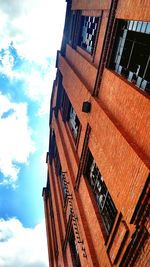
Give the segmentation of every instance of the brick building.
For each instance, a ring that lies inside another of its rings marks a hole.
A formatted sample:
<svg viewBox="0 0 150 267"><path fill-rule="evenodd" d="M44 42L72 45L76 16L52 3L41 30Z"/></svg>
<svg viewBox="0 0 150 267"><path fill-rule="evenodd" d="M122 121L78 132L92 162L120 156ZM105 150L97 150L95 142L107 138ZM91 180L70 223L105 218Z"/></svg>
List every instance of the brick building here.
<svg viewBox="0 0 150 267"><path fill-rule="evenodd" d="M132 266L150 266L150 248L149 233L150 229L149 214L150 164L150 11L150 0L120 0L116 1L106 0L67 0L66 18L61 48L57 55L56 62L57 72L53 87L50 106L50 116L49 125L50 129L49 148L46 159L48 170L46 186L43 190L49 258L50 267L80 267L117 266L121 267Z"/></svg>

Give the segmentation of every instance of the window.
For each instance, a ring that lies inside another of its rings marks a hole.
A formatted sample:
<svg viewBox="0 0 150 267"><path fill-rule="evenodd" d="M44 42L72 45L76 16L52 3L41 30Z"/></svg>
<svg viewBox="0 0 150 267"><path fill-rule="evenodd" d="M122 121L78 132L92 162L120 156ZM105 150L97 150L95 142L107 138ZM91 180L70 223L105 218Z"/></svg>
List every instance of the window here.
<svg viewBox="0 0 150 267"><path fill-rule="evenodd" d="M58 249L57 238L56 231L55 222L53 208L51 196L51 194L49 198L50 213L51 222L52 230L53 239L54 245L55 255L58 256Z"/></svg>
<svg viewBox="0 0 150 267"><path fill-rule="evenodd" d="M133 21L117 20L116 36L112 52L110 63L110 68L114 69L118 73L123 76L129 81L133 83L138 87L150 94L150 48L149 50L150 44L150 22L137 21Z"/></svg>
<svg viewBox="0 0 150 267"><path fill-rule="evenodd" d="M72 106L70 104L70 108L68 114L69 112L68 116L68 120L71 131L73 136L76 141L77 138L79 129L80 123L76 113Z"/></svg>
<svg viewBox="0 0 150 267"><path fill-rule="evenodd" d="M56 78L57 77L56 81L57 85L57 90L56 105L54 111L56 118L58 117L58 110L60 109L61 105L62 94L63 90L62 85L62 75L60 71L58 70L57 69L57 74Z"/></svg>
<svg viewBox="0 0 150 267"><path fill-rule="evenodd" d="M57 148L57 145L56 147L56 151L55 164L56 172L58 177L60 178L62 191L63 192L64 202L66 202L67 196L67 192L66 181L65 174L62 170L62 166L61 165L59 156Z"/></svg>
<svg viewBox="0 0 150 267"><path fill-rule="evenodd" d="M67 246L69 243L71 253L72 261L72 266L75 267L81 267L81 266L78 250L77 245L77 241L76 241L74 232L72 222L72 214L70 213L68 221L66 228L66 233L65 238L63 243L63 247L62 249L64 254L65 254Z"/></svg>
<svg viewBox="0 0 150 267"><path fill-rule="evenodd" d="M72 133L73 137L75 141L76 144L76 142L79 134L80 128L80 122L76 113L72 105L71 104L69 99L66 93L65 94L65 90L63 90L63 95L61 107L62 112L62 116L64 121L68 121L69 126Z"/></svg>
<svg viewBox="0 0 150 267"><path fill-rule="evenodd" d="M99 17L86 16L82 16L80 30L78 45L82 48L85 49L88 53L92 54L94 49L94 45L95 43L96 37L98 26Z"/></svg>
<svg viewBox="0 0 150 267"><path fill-rule="evenodd" d="M55 140L54 149L54 156L53 154L54 163L55 167L56 175L59 176L61 172L61 168L62 170L60 160L57 147L56 142Z"/></svg>
<svg viewBox="0 0 150 267"><path fill-rule="evenodd" d="M70 43L75 50L78 44L78 46L79 46L85 50L89 53L92 54L94 50L97 34L98 27L100 19L100 17L90 16L82 16L81 11L77 10L73 15L71 30L70 39Z"/></svg>
<svg viewBox="0 0 150 267"><path fill-rule="evenodd" d="M77 11L73 11L72 16L72 21L71 25L70 38L69 42L74 49L76 49L77 45L78 45L79 33L80 26L81 20L81 11L79 10L75 10Z"/></svg>
<svg viewBox="0 0 150 267"><path fill-rule="evenodd" d="M71 253L73 265L73 267L81 267L79 255L77 247L74 233L73 228L72 226L69 238L69 242Z"/></svg>
<svg viewBox="0 0 150 267"><path fill-rule="evenodd" d="M84 140L81 154L80 161L79 160L78 170L75 183L75 190L78 190L80 182L81 177L83 173L84 165L86 161L87 154L88 148L88 143L91 130L91 128L89 124L87 124Z"/></svg>
<svg viewBox="0 0 150 267"><path fill-rule="evenodd" d="M94 194L95 198L101 217L104 227L105 231L105 235L108 237L114 223L116 217L117 211L112 199L109 193L103 178L90 151L88 149L88 155L87 164L85 170L85 175L91 187Z"/></svg>
<svg viewBox="0 0 150 267"><path fill-rule="evenodd" d="M149 203L150 187L150 174L149 174L146 182L142 191L139 199L136 206L130 222L131 223L135 223L133 224L140 225L142 220L143 221L144 221L148 215L149 207Z"/></svg>
<svg viewBox="0 0 150 267"><path fill-rule="evenodd" d="M62 168L59 155L57 147L55 138L55 134L53 132L53 156L55 168L56 175L60 178L62 191L63 192L64 202L66 202L67 198L67 188L66 181L65 172L62 171Z"/></svg>
<svg viewBox="0 0 150 267"><path fill-rule="evenodd" d="M68 192L66 184L66 180L65 173L64 173L61 171L60 175L59 175L61 183L62 190L64 199L65 206L66 205L67 197L67 192Z"/></svg>

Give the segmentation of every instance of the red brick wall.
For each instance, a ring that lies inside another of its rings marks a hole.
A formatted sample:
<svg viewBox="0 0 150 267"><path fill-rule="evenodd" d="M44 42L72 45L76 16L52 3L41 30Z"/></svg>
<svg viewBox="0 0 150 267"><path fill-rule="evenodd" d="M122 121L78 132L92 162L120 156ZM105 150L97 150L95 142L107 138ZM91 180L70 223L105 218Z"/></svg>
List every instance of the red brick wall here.
<svg viewBox="0 0 150 267"><path fill-rule="evenodd" d="M147 161L147 165L150 169L150 148L149 144L150 122L150 97L145 95L141 90L136 88L136 87L120 76L113 72L105 69L101 85L99 92L99 97L103 103L110 113L122 127L125 131L130 137L132 142L139 148L140 153L144 152L143 153L143 160Z"/></svg>
<svg viewBox="0 0 150 267"><path fill-rule="evenodd" d="M82 202L79 195L75 195L74 191L75 179L75 169L74 169L76 164L75 161L75 157L73 154L72 148L71 147L67 149L66 145L70 145L67 132L62 124L61 114L60 113L58 118L59 122L57 121L53 118L53 126L55 130L55 132L57 143L58 151L61 156L60 158L62 166L63 166L63 171L67 171L67 179L69 182L69 190L73 195L73 200L75 213L77 214L79 223L81 230L80 234L83 236L84 243L86 248L86 253L89 255L93 254L95 256L92 258L87 258L81 257L81 259L80 259L83 264L82 266L87 266L87 264L89 264L88 266L97 266L98 262L97 257L100 257L99 256L98 249L95 253L94 238L98 238L97 237L93 235L91 237L89 230L87 232L86 230L88 226L88 222L83 208ZM70 158L72 163L72 167L70 167ZM61 131L58 125L59 123L61 126ZM51 190L55 192L55 188L51 188L53 189ZM83 252L81 250L81 256ZM59 207L60 209L60 205L59 203ZM80 246L79 249L80 251ZM96 255L97 252L97 256Z"/></svg>
<svg viewBox="0 0 150 267"><path fill-rule="evenodd" d="M149 21L150 19L149 12L150 4L150 0L129 0L123 1L125 0L119 0L118 3L117 11L116 13L116 17L119 18L133 20L138 20Z"/></svg>
<svg viewBox="0 0 150 267"><path fill-rule="evenodd" d="M60 64L60 69L63 75L63 83L71 102L73 105L81 122L81 124L86 125L88 120L92 129L89 144L92 153L102 173L105 178L106 183L110 189L112 195L119 208L121 209L122 203L126 203L122 211L125 215L126 213L126 218L130 219L132 213L141 191L141 187L147 177L148 173L148 169L144 164L141 159L130 145L129 140L124 133L125 132L121 133L122 129L119 123L118 127L117 121L113 121L113 118L110 112L107 109L108 115L106 115L105 110L101 102L97 101L93 98L88 96L88 92L85 86L81 82L74 72L71 69L65 60L61 57ZM81 110L82 110L82 102L89 99L90 99L92 103L92 107L91 111L89 115L84 114ZM131 209L127 209L130 202L132 198ZM136 192L133 196L134 185L136 188ZM116 84L121 82L119 78L117 78ZM124 184L124 191L122 191L122 184ZM126 192L130 192L127 198ZM112 106L116 106L113 105L114 101L112 101ZM109 81L108 76L106 81ZM66 72L69 75L65 75ZM144 134L147 135L147 132Z"/></svg>
<svg viewBox="0 0 150 267"><path fill-rule="evenodd" d="M94 9L92 10L97 9L95 10L99 9L101 10L108 9L109 9L111 1L112 0L99 0L101 1L93 0L73 0L72 3L72 9L75 10Z"/></svg>
<svg viewBox="0 0 150 267"><path fill-rule="evenodd" d="M94 63L98 68L99 61L101 56L102 50L105 34L106 29L108 20L109 12L109 10L103 10L101 20L99 33L98 38L96 49L94 57Z"/></svg>
<svg viewBox="0 0 150 267"><path fill-rule="evenodd" d="M117 124L111 120L111 117L108 117L99 102L93 99L93 103L89 122L92 128L90 137L89 146L94 157L100 169L112 196L117 206L122 212L126 219L129 221L141 191L141 186L144 185L149 172L148 168L144 164L121 133L121 129L119 129ZM94 116L95 120L92 120Z"/></svg>
<svg viewBox="0 0 150 267"><path fill-rule="evenodd" d="M86 83L86 87L92 92L92 88L93 89L96 77L97 71L96 67L91 63L86 60L80 53L73 49L68 45L67 46L66 55L66 59L67 59L69 63L73 68L81 79Z"/></svg>
<svg viewBox="0 0 150 267"><path fill-rule="evenodd" d="M63 57L61 57L59 66L63 76L63 85L69 97L85 130L85 126L88 121L92 129L90 134L89 147L103 176L111 196L112 196L119 213L121 211L130 231L131 231L131 227L129 223L143 187L147 178L149 171L148 169L129 142L130 139L126 135L121 124L115 120L110 110L106 108L103 101L91 97L88 98L89 92L75 73L70 67ZM109 266L110 263L108 259L106 251L103 246L104 242L99 222L99 217L98 210L94 203L94 197L88 188L88 184L82 176L79 191L82 205L82 209L85 215L86 220L89 233L91 233L91 241L93 244L98 262L102 264L107 264L101 266ZM82 107L82 101L90 99L92 106L90 114L85 114L81 111ZM68 146L68 156L71 158L72 166L75 166ZM113 251L117 247L113 247L111 250L111 256L118 252ZM110 83L112 84L117 84L121 82L119 77L116 77L116 83ZM82 139L79 144L82 148L83 138L83 133L81 133ZM105 87L108 81L108 89L109 87L109 80L107 76ZM114 99L111 103L115 105L117 105ZM65 144L68 142L64 135ZM64 128L63 123L60 127ZM98 242L100 238L102 242ZM104 262L100 262L102 258Z"/></svg>
<svg viewBox="0 0 150 267"><path fill-rule="evenodd" d="M69 98L80 120L81 124L86 124L88 114L82 112L82 107L83 101L86 101L90 99L91 98L91 94L90 93L86 87L72 69L67 62L63 57L60 57L59 66L61 72L63 76L63 85L67 92Z"/></svg>

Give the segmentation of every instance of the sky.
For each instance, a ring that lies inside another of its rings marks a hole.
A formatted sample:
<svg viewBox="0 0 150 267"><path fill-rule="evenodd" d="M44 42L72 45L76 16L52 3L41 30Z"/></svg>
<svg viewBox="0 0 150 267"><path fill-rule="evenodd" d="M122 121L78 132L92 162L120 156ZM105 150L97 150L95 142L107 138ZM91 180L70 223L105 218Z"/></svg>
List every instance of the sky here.
<svg viewBox="0 0 150 267"><path fill-rule="evenodd" d="M55 64L56 53L60 48L64 22L66 4L65 0L0 0L0 267L48 267L47 250L43 205L42 194L42 188L46 185L47 173L47 167L45 162L46 154L48 149L50 96L53 82L56 73Z"/></svg>

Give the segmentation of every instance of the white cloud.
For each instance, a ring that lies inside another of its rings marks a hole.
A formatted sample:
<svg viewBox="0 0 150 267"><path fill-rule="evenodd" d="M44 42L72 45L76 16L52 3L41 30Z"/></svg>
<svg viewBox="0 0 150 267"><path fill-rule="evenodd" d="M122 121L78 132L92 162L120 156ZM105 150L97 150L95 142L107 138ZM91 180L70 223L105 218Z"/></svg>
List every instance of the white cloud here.
<svg viewBox="0 0 150 267"><path fill-rule="evenodd" d="M14 59L10 52L8 48L6 50L5 48L5 53L2 57L2 55L0 55L0 58L2 65L0 65L0 73L2 73L10 77L10 79L15 78L16 75L15 72L14 73L12 69L14 64Z"/></svg>
<svg viewBox="0 0 150 267"><path fill-rule="evenodd" d="M47 113L48 115L50 108L50 99L51 89L53 81L55 74L55 70L53 66L50 66L50 69L43 74L45 75L42 75L37 71L32 70L31 75L28 75L26 81L28 85L26 91L26 93L32 100L37 101L40 103L40 109L39 107L38 115L43 115Z"/></svg>
<svg viewBox="0 0 150 267"><path fill-rule="evenodd" d="M44 219L40 224L36 225L33 229L24 227L19 220L15 218L12 218L8 220L0 219L0 267L12 267L16 266L23 267L48 267L47 242L46 241L45 226Z"/></svg>
<svg viewBox="0 0 150 267"><path fill-rule="evenodd" d="M6 1L0 0L0 34L1 38L0 45L1 48L7 47L10 42L13 41L15 46L20 54L31 61L32 60L41 64L45 63L45 59L55 55L57 49L59 49L62 35L63 25L63 21L65 14L65 1L55 0L52 4L50 0L12 0L4 0Z"/></svg>
<svg viewBox="0 0 150 267"><path fill-rule="evenodd" d="M54 63L48 63L48 62L43 65L42 66L37 66L35 62L30 63L25 61L22 61L21 66L17 69L13 69L14 65L14 58L9 49L8 47L7 49L5 49L4 55L0 55L0 58L2 65L0 65L0 73L9 77L9 80L13 82L14 78L16 80L22 80L24 83L24 94L29 98L39 103L39 108L38 115L41 115L48 114L49 110L50 97L53 80L55 76L56 70L54 66ZM41 69L39 71L38 67Z"/></svg>
<svg viewBox="0 0 150 267"><path fill-rule="evenodd" d="M38 101L39 105L38 115L48 114L49 110L49 102L53 80L54 80L56 71L54 65L56 55L56 51L60 48L64 23L63 23L65 15L65 7L66 5L65 0L62 1L58 0L53 1L47 0L12 0L0 0L0 50L5 48L5 54L0 59L3 65L0 68L0 72L6 75L11 79L21 79L25 82L26 88L25 92L33 101ZM28 73L28 67L12 70L14 61L8 48L11 42L13 42L13 46L17 49L18 56L27 60L33 68ZM34 70L35 64L41 65L44 70L44 74L39 70Z"/></svg>
<svg viewBox="0 0 150 267"><path fill-rule="evenodd" d="M27 163L28 158L30 153L34 152L35 148L31 138L32 136L31 130L28 125L27 108L27 104L23 103L15 103L11 102L7 96L0 94L0 130L1 128L0 135L0 170L6 178L2 181L0 181L0 184L11 184L14 186L17 180L19 171L19 167L16 166L16 163Z"/></svg>

